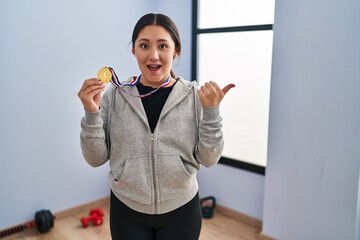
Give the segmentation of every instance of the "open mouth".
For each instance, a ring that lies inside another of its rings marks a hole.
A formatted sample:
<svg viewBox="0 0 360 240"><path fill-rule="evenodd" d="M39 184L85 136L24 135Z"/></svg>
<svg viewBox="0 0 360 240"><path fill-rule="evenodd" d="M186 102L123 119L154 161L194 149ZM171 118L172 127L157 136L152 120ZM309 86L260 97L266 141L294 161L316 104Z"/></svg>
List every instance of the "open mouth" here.
<svg viewBox="0 0 360 240"><path fill-rule="evenodd" d="M150 64L146 66L148 67L150 71L156 71L160 69L161 65L155 64Z"/></svg>

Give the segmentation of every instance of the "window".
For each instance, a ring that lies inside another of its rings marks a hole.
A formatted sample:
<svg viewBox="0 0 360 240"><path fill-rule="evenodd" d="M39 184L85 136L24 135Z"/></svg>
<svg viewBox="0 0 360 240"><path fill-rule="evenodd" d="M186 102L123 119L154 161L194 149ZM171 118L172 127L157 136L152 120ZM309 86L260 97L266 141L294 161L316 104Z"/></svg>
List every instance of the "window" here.
<svg viewBox="0 0 360 240"><path fill-rule="evenodd" d="M216 82L222 87L229 83L235 83L236 87L230 90L229 94L225 97L221 105L221 114L223 118L225 144L223 156L220 162L252 171L261 174L265 174L267 151L268 125L270 94L272 47L273 33L272 28L274 13L275 0L198 0L193 2L193 29L192 78L198 80L199 84L212 80Z"/></svg>

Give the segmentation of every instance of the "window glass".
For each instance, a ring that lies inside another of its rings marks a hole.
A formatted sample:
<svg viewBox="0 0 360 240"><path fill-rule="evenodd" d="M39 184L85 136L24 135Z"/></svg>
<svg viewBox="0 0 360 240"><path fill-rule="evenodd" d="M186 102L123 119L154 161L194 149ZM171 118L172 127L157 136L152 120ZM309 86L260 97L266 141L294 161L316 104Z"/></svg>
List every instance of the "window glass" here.
<svg viewBox="0 0 360 240"><path fill-rule="evenodd" d="M273 24L274 18L275 0L204 0L198 0L198 28L202 29L205 28L215 28L222 27L241 26L254 25Z"/></svg>
<svg viewBox="0 0 360 240"><path fill-rule="evenodd" d="M236 87L231 89L229 93L224 99L221 104L220 111L223 118L223 126L224 138L226 142L223 154L226 157L251 163L262 166L266 165L268 129L270 86L273 31L268 31L232 32L224 33L198 34L198 61L197 78L200 85L207 81L211 80L217 82L221 88L230 83L234 83Z"/></svg>

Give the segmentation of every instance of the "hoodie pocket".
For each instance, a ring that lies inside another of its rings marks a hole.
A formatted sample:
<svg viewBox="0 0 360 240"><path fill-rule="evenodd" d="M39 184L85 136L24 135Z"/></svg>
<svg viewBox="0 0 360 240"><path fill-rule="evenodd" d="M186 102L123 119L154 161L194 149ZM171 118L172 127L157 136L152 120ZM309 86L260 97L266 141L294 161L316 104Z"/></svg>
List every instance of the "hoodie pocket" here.
<svg viewBox="0 0 360 240"><path fill-rule="evenodd" d="M158 157L158 178L160 195L161 201L165 201L178 198L186 192L190 186L192 182L193 175L188 172L183 163L179 155L167 155L165 156L163 155Z"/></svg>
<svg viewBox="0 0 360 240"><path fill-rule="evenodd" d="M150 179L149 171L150 167L148 162L148 158L144 155L143 157L131 158L125 160L125 165L123 170L120 176L116 179L114 181L113 185L116 189L116 191L125 197L142 204L151 204L151 197L152 187Z"/></svg>

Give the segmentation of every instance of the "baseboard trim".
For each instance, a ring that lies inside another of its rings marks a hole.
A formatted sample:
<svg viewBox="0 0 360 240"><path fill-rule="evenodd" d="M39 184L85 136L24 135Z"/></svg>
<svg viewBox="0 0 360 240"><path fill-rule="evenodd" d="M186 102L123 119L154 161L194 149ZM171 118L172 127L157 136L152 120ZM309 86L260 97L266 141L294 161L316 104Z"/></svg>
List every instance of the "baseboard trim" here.
<svg viewBox="0 0 360 240"><path fill-rule="evenodd" d="M85 211L89 211L92 209L101 207L106 205L109 204L110 200L110 196L108 196L97 200L86 203L63 210L58 212L54 214L57 219L60 219L75 215Z"/></svg>
<svg viewBox="0 0 360 240"><path fill-rule="evenodd" d="M245 214L239 212L229 208L217 204L215 210L215 212L217 212L231 218L244 223L251 226L261 230L262 226L262 221L258 219Z"/></svg>
<svg viewBox="0 0 360 240"><path fill-rule="evenodd" d="M217 213L224 215L237 221L239 221L255 228L259 229L260 232L262 229L262 221L258 219L245 214L239 212L235 210L217 204L215 210ZM261 232L259 234L259 240L276 240L276 239L266 235Z"/></svg>

